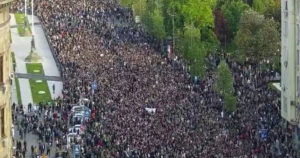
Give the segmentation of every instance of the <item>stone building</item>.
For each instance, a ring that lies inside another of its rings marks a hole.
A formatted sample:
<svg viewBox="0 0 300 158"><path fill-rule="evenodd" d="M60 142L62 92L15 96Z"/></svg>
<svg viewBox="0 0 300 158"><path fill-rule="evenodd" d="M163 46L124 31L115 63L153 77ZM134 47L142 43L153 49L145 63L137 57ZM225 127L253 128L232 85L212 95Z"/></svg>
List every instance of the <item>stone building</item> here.
<svg viewBox="0 0 300 158"><path fill-rule="evenodd" d="M12 138L12 124L11 101L11 94L10 90L11 86L11 80L10 76L12 68L11 67L11 61L10 38L10 22L9 7L13 0L0 0L0 158L8 158L12 157L12 145L13 147Z"/></svg>
<svg viewBox="0 0 300 158"><path fill-rule="evenodd" d="M295 125L300 125L300 64L300 5L300 0L281 0L281 19L282 17L281 28L281 66L282 75L281 82L281 91L282 89L281 98L281 114L283 118L291 124L297 126Z"/></svg>

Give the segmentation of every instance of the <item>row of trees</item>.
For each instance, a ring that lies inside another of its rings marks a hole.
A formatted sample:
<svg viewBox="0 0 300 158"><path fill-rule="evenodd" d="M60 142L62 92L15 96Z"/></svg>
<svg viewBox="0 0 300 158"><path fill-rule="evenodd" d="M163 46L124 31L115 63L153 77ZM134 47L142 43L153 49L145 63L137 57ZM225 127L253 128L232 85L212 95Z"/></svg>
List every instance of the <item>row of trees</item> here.
<svg viewBox="0 0 300 158"><path fill-rule="evenodd" d="M135 15L141 16L141 23L145 26L146 30L162 43L168 39L172 39L176 52L180 52L190 66L191 74L195 76L204 76L206 67L205 58L209 52L218 48L219 43L213 31L214 23L214 19L213 10L216 4L216 0L122 0L122 4L133 8Z"/></svg>
<svg viewBox="0 0 300 158"><path fill-rule="evenodd" d="M182 55L190 67L190 73L195 76L204 77L206 70L208 64L205 59L209 53L215 53L219 50L223 50L230 55L230 57L241 62L247 61L251 63L262 62L278 65L280 42L279 32L280 12L280 0L121 0L122 4L133 9L135 15L140 17L141 23L146 29L151 34L162 44L168 39L172 39L175 51L178 55ZM233 78L226 62L222 61L217 69L218 79L220 83L216 83L216 89L223 98L227 111L234 111L236 102L233 86Z"/></svg>
<svg viewBox="0 0 300 158"><path fill-rule="evenodd" d="M279 25L281 12L280 11L280 0L255 0L244 2L240 0L229 0L225 2L223 0L219 0L218 7L214 10L215 20L215 24L214 31L221 43L221 45L226 47L226 45L232 48L230 51L235 58L239 59L239 61L245 61L247 58L251 63L251 61L260 62L268 61L273 64L278 66L278 62L280 43Z"/></svg>

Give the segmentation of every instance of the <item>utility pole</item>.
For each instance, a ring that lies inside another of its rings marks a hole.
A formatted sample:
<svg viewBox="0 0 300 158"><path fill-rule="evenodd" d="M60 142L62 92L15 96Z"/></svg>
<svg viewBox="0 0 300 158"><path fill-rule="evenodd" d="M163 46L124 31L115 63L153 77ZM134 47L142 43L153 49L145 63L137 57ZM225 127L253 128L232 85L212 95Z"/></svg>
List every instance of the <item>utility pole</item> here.
<svg viewBox="0 0 300 158"><path fill-rule="evenodd" d="M34 0L32 0L31 9L32 7L32 36L34 36Z"/></svg>
<svg viewBox="0 0 300 158"><path fill-rule="evenodd" d="M26 19L27 13L27 7L26 9L27 5L27 0L25 0L25 8L24 6L25 17Z"/></svg>
<svg viewBox="0 0 300 158"><path fill-rule="evenodd" d="M174 3L175 5L174 0L173 1L173 16L172 20L173 30L173 46L172 50L173 48L172 53L176 52L174 51L175 49L175 8Z"/></svg>

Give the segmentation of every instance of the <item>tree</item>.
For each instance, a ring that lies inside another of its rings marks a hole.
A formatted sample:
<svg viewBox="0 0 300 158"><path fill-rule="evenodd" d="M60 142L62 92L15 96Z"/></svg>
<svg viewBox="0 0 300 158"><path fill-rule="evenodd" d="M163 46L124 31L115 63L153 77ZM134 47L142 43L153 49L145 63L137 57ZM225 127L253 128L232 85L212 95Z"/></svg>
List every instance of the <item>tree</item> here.
<svg viewBox="0 0 300 158"><path fill-rule="evenodd" d="M230 38L231 36L232 38L228 40L232 41L230 40L235 36L239 26L239 22L242 15L245 10L249 9L249 7L247 4L240 0L233 0L235 1L230 1L224 4L221 9L224 15L226 20L228 21L230 29L231 34Z"/></svg>
<svg viewBox="0 0 300 158"><path fill-rule="evenodd" d="M256 11L262 14L264 14L265 11L267 7L268 3L271 3L269 2L273 0L254 0L253 3L253 4L252 8Z"/></svg>
<svg viewBox="0 0 300 158"><path fill-rule="evenodd" d="M131 7L131 6L134 2L134 0L121 0L120 3L122 6Z"/></svg>
<svg viewBox="0 0 300 158"><path fill-rule="evenodd" d="M232 38L229 36L231 36L230 32L229 25L222 12L220 9L216 9L214 12L214 27L215 25L214 30L214 32L218 39L221 43L223 46L226 42L227 44L228 39Z"/></svg>
<svg viewBox="0 0 300 158"><path fill-rule="evenodd" d="M217 71L217 79L215 83L214 87L217 92L224 100L224 107L226 111L231 112L235 111L236 107L236 98L234 95L234 91L233 84L234 80L231 72L225 60L222 60L218 66Z"/></svg>
<svg viewBox="0 0 300 158"><path fill-rule="evenodd" d="M142 16L146 10L145 7L146 9L146 0L133 0L132 5L133 10L135 15Z"/></svg>
<svg viewBox="0 0 300 158"><path fill-rule="evenodd" d="M184 26L184 18L182 14L182 7L184 3L184 1L180 0L163 0L162 11L162 13L164 17L164 24L166 29L166 33L168 36L173 37L178 30L181 31L183 30Z"/></svg>
<svg viewBox="0 0 300 158"><path fill-rule="evenodd" d="M141 15L141 19L142 23L148 32L162 43L166 39L171 37L173 41L175 53L181 53L185 58L191 68L192 75L197 76L202 76L205 74L206 64L204 59L211 50L218 47L219 43L213 31L214 21L213 12L212 12L217 0L145 0L120 0L125 4L131 6L134 11L135 15Z"/></svg>
<svg viewBox="0 0 300 158"><path fill-rule="evenodd" d="M217 70L217 79L215 87L215 89L221 96L225 96L225 94L230 94L234 92L233 85L233 77L231 72L225 60L222 60L219 64Z"/></svg>
<svg viewBox="0 0 300 158"><path fill-rule="evenodd" d="M236 107L237 101L236 96L235 96L232 94L225 94L224 99L224 109L229 112L233 112L238 108Z"/></svg>
<svg viewBox="0 0 300 158"><path fill-rule="evenodd" d="M280 22L281 16L281 4L280 0L254 0L253 3L253 9L261 14L262 14L269 18L273 18L278 22Z"/></svg>
<svg viewBox="0 0 300 158"><path fill-rule="evenodd" d="M154 0L152 1L147 1L146 4L146 10L143 15L142 17L142 21L145 26L147 31L155 37L161 42L163 41L166 36L164 21L164 16L163 18L161 6L162 5L160 0Z"/></svg>
<svg viewBox="0 0 300 158"><path fill-rule="evenodd" d="M269 18L273 18L275 21L280 23L281 21L281 1L279 0L273 0L273 3L269 3L273 5L268 5L268 6L265 11L264 13L265 17Z"/></svg>
<svg viewBox="0 0 300 158"><path fill-rule="evenodd" d="M214 7L216 3L216 0L187 0L187 2L183 5L182 9L183 11L183 15L185 19L186 24L187 22L192 24L196 27L200 29L204 28L202 27L213 26L214 19L212 10Z"/></svg>
<svg viewBox="0 0 300 158"><path fill-rule="evenodd" d="M201 34L199 29L197 28L192 24L186 24L184 30L183 35L182 35L180 44L182 49L179 51L183 52L183 54L185 58L190 66L191 70L190 70L192 75L195 76L199 76L203 77L206 69L204 60L206 55L207 55L207 52L202 43L200 37Z"/></svg>
<svg viewBox="0 0 300 158"><path fill-rule="evenodd" d="M255 62L266 60L270 60L270 61L274 60L274 57L279 55L278 49L280 48L280 36L277 27L278 24L272 19L265 19L264 16L259 14L253 10L249 10L244 13L241 19L240 24L239 30L235 38L235 42L240 52L240 53L236 55L245 55L251 61Z"/></svg>
<svg viewBox="0 0 300 158"><path fill-rule="evenodd" d="M150 30L150 34L151 33L157 38L161 41L165 38L166 34L165 32L164 19L161 14L161 11L160 10L156 8L151 16L152 25L152 30Z"/></svg>

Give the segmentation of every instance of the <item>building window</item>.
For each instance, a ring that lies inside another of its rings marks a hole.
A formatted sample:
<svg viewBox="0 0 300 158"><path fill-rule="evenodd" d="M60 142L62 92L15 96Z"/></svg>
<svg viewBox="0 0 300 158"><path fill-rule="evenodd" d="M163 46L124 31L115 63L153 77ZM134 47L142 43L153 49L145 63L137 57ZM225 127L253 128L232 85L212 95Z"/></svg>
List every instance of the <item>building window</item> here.
<svg viewBox="0 0 300 158"><path fill-rule="evenodd" d="M288 11L288 1L285 1L285 10Z"/></svg>
<svg viewBox="0 0 300 158"><path fill-rule="evenodd" d="M298 17L300 14L300 2L298 1L296 1L297 5L296 4L297 10Z"/></svg>
<svg viewBox="0 0 300 158"><path fill-rule="evenodd" d="M2 66L4 66L3 61L4 63L4 59L3 56L0 56L0 84L4 82L4 78L3 80L4 76L4 72L2 71L4 71L4 67Z"/></svg>
<svg viewBox="0 0 300 158"><path fill-rule="evenodd" d="M288 54L289 56L287 48L285 45L283 48L283 57L282 55L283 59L283 64L286 69L288 65Z"/></svg>
<svg viewBox="0 0 300 158"><path fill-rule="evenodd" d="M300 42L300 27L298 23L297 25L297 29L296 33L297 31L296 38L297 42L297 46L299 46Z"/></svg>
<svg viewBox="0 0 300 158"><path fill-rule="evenodd" d="M297 77L297 96L299 99L300 95L300 77L298 75Z"/></svg>
<svg viewBox="0 0 300 158"><path fill-rule="evenodd" d="M287 112L287 97L284 96L283 99L283 108L284 112Z"/></svg>
<svg viewBox="0 0 300 158"><path fill-rule="evenodd" d="M296 65L298 70L299 68L299 63L300 65L299 61L300 57L300 53L298 49L296 55Z"/></svg>
<svg viewBox="0 0 300 158"><path fill-rule="evenodd" d="M286 36L287 38L288 32L288 22L286 20L284 23L284 36Z"/></svg>
<svg viewBox="0 0 300 158"><path fill-rule="evenodd" d="M0 123L1 133L1 137L5 137L5 115L4 108L2 108L0 112Z"/></svg>

